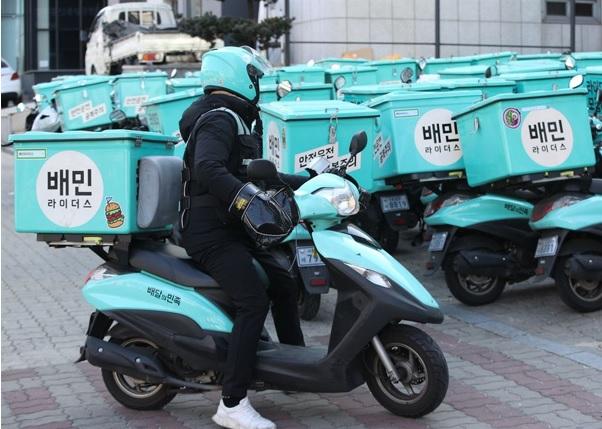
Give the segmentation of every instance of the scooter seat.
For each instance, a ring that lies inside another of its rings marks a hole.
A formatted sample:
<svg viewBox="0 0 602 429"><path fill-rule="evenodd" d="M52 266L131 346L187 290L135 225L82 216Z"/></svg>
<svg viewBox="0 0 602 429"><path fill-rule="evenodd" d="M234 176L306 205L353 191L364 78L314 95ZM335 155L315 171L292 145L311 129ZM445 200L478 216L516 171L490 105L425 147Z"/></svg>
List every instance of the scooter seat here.
<svg viewBox="0 0 602 429"><path fill-rule="evenodd" d="M131 249L129 261L131 266L138 269L152 274L180 285L195 288L220 288L217 282L211 277L197 268L193 261L190 259L183 248L171 244L151 242L134 242Z"/></svg>

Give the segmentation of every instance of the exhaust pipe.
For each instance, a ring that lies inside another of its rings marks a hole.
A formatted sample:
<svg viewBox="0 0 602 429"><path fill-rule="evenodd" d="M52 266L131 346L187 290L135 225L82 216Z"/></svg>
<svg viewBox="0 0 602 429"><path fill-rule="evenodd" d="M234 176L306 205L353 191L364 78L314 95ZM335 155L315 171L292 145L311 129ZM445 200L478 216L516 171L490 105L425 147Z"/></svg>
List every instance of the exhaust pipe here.
<svg viewBox="0 0 602 429"><path fill-rule="evenodd" d="M91 365L105 369L111 370L156 384L165 384L179 387L183 387L205 392L206 391L217 390L221 387L214 385L208 385L182 380L169 374L158 359L139 352L135 348L128 349L116 344L107 342L95 337L88 336L85 344L83 353L86 359Z"/></svg>

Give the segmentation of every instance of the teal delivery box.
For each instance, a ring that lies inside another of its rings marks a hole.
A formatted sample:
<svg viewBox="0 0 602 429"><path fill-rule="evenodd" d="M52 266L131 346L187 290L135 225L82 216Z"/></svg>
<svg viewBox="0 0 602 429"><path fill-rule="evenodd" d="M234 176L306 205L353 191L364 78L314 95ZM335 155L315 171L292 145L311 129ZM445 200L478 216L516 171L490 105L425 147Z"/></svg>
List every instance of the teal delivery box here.
<svg viewBox="0 0 602 429"><path fill-rule="evenodd" d="M464 161L468 182L472 187L498 181L520 175L520 180L527 180L529 175L547 175L551 172L565 171L591 166L595 162L585 98L587 93L585 89L572 90L542 91L519 94L502 94L474 105L454 116L457 122L464 152Z"/></svg>
<svg viewBox="0 0 602 429"><path fill-rule="evenodd" d="M325 83L325 73L324 68L317 66L294 65L292 66L284 67L278 70L278 77L279 81L285 81L287 80L294 84L299 83Z"/></svg>
<svg viewBox="0 0 602 429"><path fill-rule="evenodd" d="M424 67L424 73L431 74L438 73L443 70L448 68L481 65L493 65L508 62L514 56L514 52L501 52L497 53L492 53L468 56L436 58L428 58Z"/></svg>
<svg viewBox="0 0 602 429"><path fill-rule="evenodd" d="M330 57L328 58L321 59L315 62L315 64L326 69L330 68L334 65L337 66L360 65L367 63L369 60L362 58L344 58Z"/></svg>
<svg viewBox="0 0 602 429"><path fill-rule="evenodd" d="M166 83L167 92L171 93L190 90L202 89L203 86L201 78L193 77L186 77L184 78L176 78L167 80Z"/></svg>
<svg viewBox="0 0 602 429"><path fill-rule="evenodd" d="M38 106L40 111L49 106L54 97L54 91L64 84L63 81L57 80L58 81L53 81L34 85L32 88L34 92Z"/></svg>
<svg viewBox="0 0 602 429"><path fill-rule="evenodd" d="M338 166L341 161L348 158L349 144L353 135L364 130L368 137L368 146L349 167L348 171L364 187L369 190L373 188L372 169L372 147L375 137L379 112L367 107L335 100L321 101L279 102L262 105L261 113L264 127L263 138L263 156L275 163L278 170L287 173L301 173L318 157L323 157L329 160L332 166Z"/></svg>
<svg viewBox="0 0 602 429"><path fill-rule="evenodd" d="M174 136L180 139L179 125L179 121L184 111L196 100L203 95L203 89L188 89L190 90L176 92L171 94L154 97L143 104L143 115L146 119L149 131Z"/></svg>
<svg viewBox="0 0 602 429"><path fill-rule="evenodd" d="M301 83L293 84L291 92L281 99L281 101L300 101L323 100L331 100L334 94L332 85L325 83L306 83Z"/></svg>
<svg viewBox="0 0 602 429"><path fill-rule="evenodd" d="M392 92L406 89L408 85L400 82L387 82L371 85L361 85L345 87L340 90L340 93L344 101L350 102L358 104L363 103L372 99Z"/></svg>
<svg viewBox="0 0 602 429"><path fill-rule="evenodd" d="M418 63L415 59L409 58L404 58L396 60L384 60L370 61L364 65L376 67L377 71L377 78L378 82L403 82L408 83L412 81L416 81L418 77L418 69L419 71Z"/></svg>
<svg viewBox="0 0 602 429"><path fill-rule="evenodd" d="M358 85L378 84L377 74L377 70L375 67L361 66L342 66L340 67L336 66L326 69L326 82L331 83L336 86L336 89L340 89L344 87Z"/></svg>
<svg viewBox="0 0 602 429"><path fill-rule="evenodd" d="M438 73L441 79L471 78L486 78L486 73L490 66L484 65L470 65L472 66L457 67L453 67L444 69L439 71Z"/></svg>
<svg viewBox="0 0 602 429"><path fill-rule="evenodd" d="M94 128L107 126L111 124L110 115L112 109L111 86L109 81L110 77L97 77L93 79L73 80L69 80L55 90L55 99L61 119L63 131L92 129Z"/></svg>
<svg viewBox="0 0 602 429"><path fill-rule="evenodd" d="M500 78L514 81L516 84L516 92L520 93L534 91L548 91L552 90L565 89L569 88L569 81L579 72L572 70L561 70L557 71L549 71L525 73L510 73L501 75Z"/></svg>
<svg viewBox="0 0 602 429"><path fill-rule="evenodd" d="M150 98L167 94L167 75L163 72L140 72L138 73L129 73L116 76L113 81L113 85L115 93L115 108L123 111L128 118L135 118L140 112L141 105Z"/></svg>
<svg viewBox="0 0 602 429"><path fill-rule="evenodd" d="M277 87L277 83L266 83L260 82L260 96L259 103L264 104L262 103L267 103L277 101L277 92L276 94Z"/></svg>
<svg viewBox="0 0 602 429"><path fill-rule="evenodd" d="M413 179L418 179L444 175L463 170L462 147L456 124L452 119L452 114L482 100L482 92L472 91L412 92L408 91L391 93L370 101L366 105L381 112L380 133L376 140L374 151L374 179L382 179L403 176Z"/></svg>
<svg viewBox="0 0 602 429"><path fill-rule="evenodd" d="M576 60L576 66L579 71L583 70L589 67L602 66L602 51L594 51L590 52L577 52L570 55Z"/></svg>
<svg viewBox="0 0 602 429"><path fill-rule="evenodd" d="M154 133L126 130L108 130L100 132L77 131L61 133L31 132L10 136L15 145L15 229L20 232L74 234L128 234L142 231L137 224L137 176L138 162L142 157L158 155L172 155L175 138Z"/></svg>
<svg viewBox="0 0 602 429"><path fill-rule="evenodd" d="M593 66L586 69L585 86L588 91L587 101L589 113L592 115L602 115L602 99L600 99L602 92L602 66Z"/></svg>

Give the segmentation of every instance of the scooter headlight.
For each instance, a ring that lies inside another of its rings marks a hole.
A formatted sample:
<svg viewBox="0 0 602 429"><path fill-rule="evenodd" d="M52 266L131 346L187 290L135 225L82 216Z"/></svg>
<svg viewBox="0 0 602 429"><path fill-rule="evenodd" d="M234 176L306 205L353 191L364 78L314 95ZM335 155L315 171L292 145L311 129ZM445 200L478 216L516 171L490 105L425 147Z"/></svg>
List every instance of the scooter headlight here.
<svg viewBox="0 0 602 429"><path fill-rule="evenodd" d="M385 276L377 272L361 267L352 264L346 263L344 264L355 271L363 277L372 283L378 286L386 288L391 288L392 284L390 280Z"/></svg>
<svg viewBox="0 0 602 429"><path fill-rule="evenodd" d="M359 202L351 187L346 180L344 186L340 188L327 188L316 191L315 195L321 196L327 200L336 208L338 215L347 217L358 213L360 206Z"/></svg>

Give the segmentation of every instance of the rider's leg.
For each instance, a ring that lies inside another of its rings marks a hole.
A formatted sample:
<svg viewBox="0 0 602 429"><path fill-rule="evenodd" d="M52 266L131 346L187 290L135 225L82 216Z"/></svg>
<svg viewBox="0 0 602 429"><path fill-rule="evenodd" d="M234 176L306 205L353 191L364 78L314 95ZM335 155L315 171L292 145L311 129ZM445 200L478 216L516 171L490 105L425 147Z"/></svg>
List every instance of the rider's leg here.
<svg viewBox="0 0 602 429"><path fill-rule="evenodd" d="M262 265L268 276L270 283L268 294L272 302L272 313L277 334L280 342L285 344L298 345L305 345L301 328L297 305L298 289L298 284L288 265L288 261L281 261L275 258L268 250L262 249L252 249L251 251L256 260Z"/></svg>

